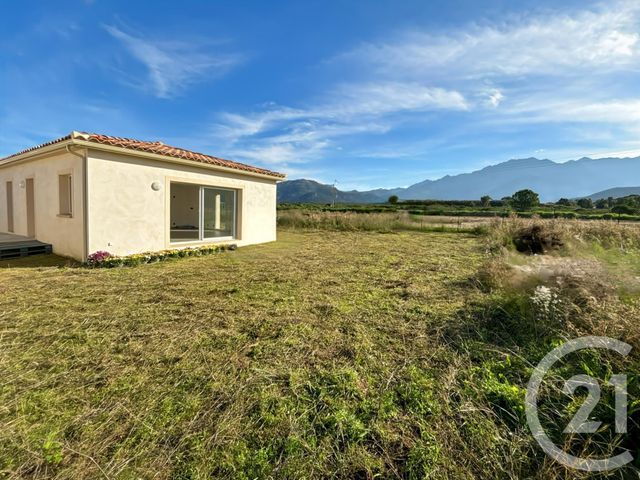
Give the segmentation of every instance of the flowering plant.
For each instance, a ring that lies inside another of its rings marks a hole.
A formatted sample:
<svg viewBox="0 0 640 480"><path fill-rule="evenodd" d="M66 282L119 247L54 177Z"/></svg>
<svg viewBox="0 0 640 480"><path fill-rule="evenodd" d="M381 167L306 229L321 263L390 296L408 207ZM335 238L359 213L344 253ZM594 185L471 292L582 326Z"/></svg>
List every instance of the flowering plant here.
<svg viewBox="0 0 640 480"><path fill-rule="evenodd" d="M153 263L181 257L200 256L209 255L229 250L234 250L238 247L234 244L229 245L209 245L193 248L189 248L140 253L126 256L116 256L104 251L98 251L88 256L87 261L88 266L94 268L111 268L125 266L136 266L144 264Z"/></svg>
<svg viewBox="0 0 640 480"><path fill-rule="evenodd" d="M546 321L550 321L557 320L558 315L561 313L561 299L555 289L541 285L536 287L533 295L531 298L536 316L541 320Z"/></svg>
<svg viewBox="0 0 640 480"><path fill-rule="evenodd" d="M104 251L98 251L89 255L87 259L87 263L92 266L103 263L106 260L112 257L112 254L108 252Z"/></svg>

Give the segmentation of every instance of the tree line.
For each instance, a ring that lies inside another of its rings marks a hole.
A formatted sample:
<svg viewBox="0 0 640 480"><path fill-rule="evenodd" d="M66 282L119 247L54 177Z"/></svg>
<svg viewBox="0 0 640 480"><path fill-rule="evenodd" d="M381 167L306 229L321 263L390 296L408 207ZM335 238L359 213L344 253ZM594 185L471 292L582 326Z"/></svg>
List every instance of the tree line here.
<svg viewBox="0 0 640 480"><path fill-rule="evenodd" d="M483 207L509 207L518 211L528 211L541 205L539 194L530 189L522 189L509 196L496 200L487 195L481 197L479 201L469 200L450 201L436 200L414 200L402 201L403 204L422 205L432 205L437 204L454 206ZM617 198L611 197L594 201L590 198L570 199L562 198L555 202L543 204L547 206L555 206L569 208L608 210L613 213L633 215L640 213L640 195L631 195L626 197ZM401 202L397 195L393 195L388 198L388 203L395 205Z"/></svg>

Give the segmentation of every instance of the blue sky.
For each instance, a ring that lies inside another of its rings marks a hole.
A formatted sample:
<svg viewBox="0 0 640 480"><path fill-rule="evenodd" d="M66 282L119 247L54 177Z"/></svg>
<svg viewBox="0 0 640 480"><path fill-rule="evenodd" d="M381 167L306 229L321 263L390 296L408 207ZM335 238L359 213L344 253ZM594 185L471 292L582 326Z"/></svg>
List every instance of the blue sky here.
<svg viewBox="0 0 640 480"><path fill-rule="evenodd" d="M0 157L76 130L156 140L281 171L293 178L312 178L347 189L404 186L429 178L473 170L512 158L535 156L560 161L587 156L636 156L640 148L640 1L611 2L522 0L460 1L195 1L30 1L5 3L0 21Z"/></svg>

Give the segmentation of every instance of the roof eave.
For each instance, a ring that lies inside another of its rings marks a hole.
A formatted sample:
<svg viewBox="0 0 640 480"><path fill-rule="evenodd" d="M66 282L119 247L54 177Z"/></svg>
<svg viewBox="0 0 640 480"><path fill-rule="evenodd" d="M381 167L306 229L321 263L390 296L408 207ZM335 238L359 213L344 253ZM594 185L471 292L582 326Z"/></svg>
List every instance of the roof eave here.
<svg viewBox="0 0 640 480"><path fill-rule="evenodd" d="M31 159L34 157L46 156L58 150L64 150L67 145L73 144L73 142L69 137L67 139L45 146L28 151L17 155L13 155L0 160L0 168L12 164Z"/></svg>
<svg viewBox="0 0 640 480"><path fill-rule="evenodd" d="M16 163L38 157L50 154L58 150L64 150L69 145L75 145L84 147L90 149L106 151L130 156L134 156L172 163L186 165L240 175L250 176L275 181L285 181L287 176L285 174L277 175L273 175L228 167L152 153L93 142L83 139L83 135L72 132L69 138L56 143L39 148L0 160L0 168Z"/></svg>
<svg viewBox="0 0 640 480"><path fill-rule="evenodd" d="M282 181L286 179L286 175L273 175L217 165L191 160L148 152L94 142L75 138L69 141L71 144L85 147L91 149L104 151L126 155L152 159L165 162L185 165L241 175L249 176L276 181Z"/></svg>

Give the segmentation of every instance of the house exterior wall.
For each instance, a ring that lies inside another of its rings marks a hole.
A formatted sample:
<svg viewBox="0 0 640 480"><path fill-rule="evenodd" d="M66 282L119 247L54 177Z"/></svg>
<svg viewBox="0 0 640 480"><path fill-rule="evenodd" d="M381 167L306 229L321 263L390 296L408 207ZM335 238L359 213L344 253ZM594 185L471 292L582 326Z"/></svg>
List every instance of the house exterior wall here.
<svg viewBox="0 0 640 480"><path fill-rule="evenodd" d="M13 193L13 205L14 233L27 236L27 188L22 188L20 184L33 177L34 187L35 236L37 240L53 245L53 253L79 259L84 256L83 203L82 199L83 185L83 160L77 156L65 152L61 152L7 165L0 165L0 232L8 232L8 221L6 183L12 181ZM73 214L71 218L59 216L59 183L58 176L63 174L72 174L72 210Z"/></svg>
<svg viewBox="0 0 640 480"><path fill-rule="evenodd" d="M221 172L206 168L160 161L98 150L88 149L88 253L101 250L120 255L175 248L200 244L171 244L169 239L170 205L170 181L182 182L236 189L238 193L238 238L232 241L240 246L268 242L276 240L276 180L258 178L240 174ZM151 188L155 181L162 187L157 192ZM211 240L202 243L215 243Z"/></svg>

